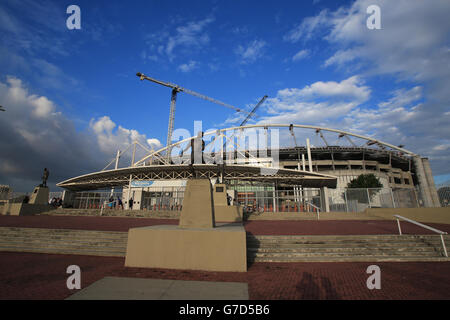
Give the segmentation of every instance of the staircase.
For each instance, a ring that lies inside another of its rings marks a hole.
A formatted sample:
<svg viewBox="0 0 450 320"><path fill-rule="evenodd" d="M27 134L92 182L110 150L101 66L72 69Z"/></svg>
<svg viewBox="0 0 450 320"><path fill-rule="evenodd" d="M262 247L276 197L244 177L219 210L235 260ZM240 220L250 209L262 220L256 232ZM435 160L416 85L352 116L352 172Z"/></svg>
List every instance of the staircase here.
<svg viewBox="0 0 450 320"><path fill-rule="evenodd" d="M43 212L39 215L52 215L75 216L103 216L126 217L145 217L171 219L178 219L180 215L180 211L168 211L160 210L162 211L144 210L120 210L105 208L101 214L101 209L87 209L65 208L58 208L56 209L52 209L46 212Z"/></svg>
<svg viewBox="0 0 450 320"><path fill-rule="evenodd" d="M24 228L6 227L0 227L0 251L27 252L62 254L88 255L124 257L126 253L127 240L128 236L128 232L94 231L80 230L58 229Z"/></svg>
<svg viewBox="0 0 450 320"><path fill-rule="evenodd" d="M340 236L335 235L305 236L255 236L247 233L247 255L249 262L370 262L385 261L450 261L449 258L444 257L440 237L433 235L364 235ZM128 232L122 232L32 228L0 227L0 251L87 255L102 256L125 257L127 244ZM450 248L450 236L446 234L445 239L448 250Z"/></svg>
<svg viewBox="0 0 450 320"><path fill-rule="evenodd" d="M348 262L406 261L450 261L444 255L439 235L382 235L322 236L255 236L247 233L247 257L250 263L255 262ZM445 238L447 249L450 245L450 238L447 234Z"/></svg>

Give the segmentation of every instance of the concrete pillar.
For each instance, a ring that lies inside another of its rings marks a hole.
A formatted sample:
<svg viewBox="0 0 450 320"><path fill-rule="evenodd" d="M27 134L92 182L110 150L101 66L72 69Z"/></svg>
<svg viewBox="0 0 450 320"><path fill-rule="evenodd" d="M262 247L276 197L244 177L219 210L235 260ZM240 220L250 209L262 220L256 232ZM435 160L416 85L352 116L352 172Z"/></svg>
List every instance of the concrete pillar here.
<svg viewBox="0 0 450 320"><path fill-rule="evenodd" d="M425 175L428 185L429 190L433 204L433 207L441 207L441 206L434 181L430 165L428 158L421 158L424 169Z"/></svg>
<svg viewBox="0 0 450 320"><path fill-rule="evenodd" d="M133 210L141 210L142 208L142 188L138 189L136 189L134 193L134 197L133 199L134 201L133 206Z"/></svg>
<svg viewBox="0 0 450 320"><path fill-rule="evenodd" d="M301 155L302 159L302 170L305 171L306 171L305 156L304 154Z"/></svg>
<svg viewBox="0 0 450 320"><path fill-rule="evenodd" d="M307 147L308 159L309 171L312 172L313 172L312 165L311 153L310 146L310 141L308 137L306 140Z"/></svg>
<svg viewBox="0 0 450 320"><path fill-rule="evenodd" d="M321 197L322 201L321 201L323 208L321 209L325 211L323 212L330 212L329 200L329 196L328 189L327 187L322 187L321 190Z"/></svg>
<svg viewBox="0 0 450 320"><path fill-rule="evenodd" d="M428 184L422 160L421 160L420 156L415 156L414 159L414 163L416 168L416 172L418 180L420 193L422 198L424 202L424 206L427 207L432 207L433 203Z"/></svg>

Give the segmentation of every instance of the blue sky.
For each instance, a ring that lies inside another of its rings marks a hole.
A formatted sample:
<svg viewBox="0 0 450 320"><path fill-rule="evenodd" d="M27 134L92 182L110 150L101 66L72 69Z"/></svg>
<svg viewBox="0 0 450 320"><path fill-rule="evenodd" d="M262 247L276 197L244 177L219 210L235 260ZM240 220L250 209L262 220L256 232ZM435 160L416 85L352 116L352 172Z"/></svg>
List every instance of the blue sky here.
<svg viewBox="0 0 450 320"><path fill-rule="evenodd" d="M170 96L170 89L146 81L142 83L135 75L138 71L161 80L168 81L239 107L250 109L266 93L269 97L253 122L309 124L337 128L367 135L395 144L404 144L409 150L429 157L437 183L450 180L449 158L450 154L450 94L447 89L450 78L449 62L450 6L448 1L306 1L76 1L3 1L0 5L0 104L8 110L0 115L1 144L8 152L1 155L0 182L26 189L36 183L44 166L52 167L50 181L55 183L75 175L100 169L114 155L116 146L124 146L137 136L155 147L166 141ZM193 120L202 120L204 128L228 127L240 123L232 110L185 94L178 94L175 128L193 129ZM381 9L381 30L368 30L366 7L376 3ZM81 30L68 30L66 9L72 3L81 8Z"/></svg>

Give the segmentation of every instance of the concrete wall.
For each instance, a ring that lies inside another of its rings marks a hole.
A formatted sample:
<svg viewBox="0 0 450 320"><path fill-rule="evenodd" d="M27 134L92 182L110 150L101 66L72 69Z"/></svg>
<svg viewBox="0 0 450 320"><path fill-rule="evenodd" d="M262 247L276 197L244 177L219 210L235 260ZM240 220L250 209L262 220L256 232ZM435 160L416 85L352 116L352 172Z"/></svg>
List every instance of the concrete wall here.
<svg viewBox="0 0 450 320"><path fill-rule="evenodd" d="M398 215L420 222L437 223L450 224L450 207L446 207L444 208L371 208L367 209L364 213L370 216L387 219L395 220L394 215Z"/></svg>
<svg viewBox="0 0 450 320"><path fill-rule="evenodd" d="M215 206L214 210L215 214L215 221L218 222L242 222L243 216L243 208L238 206Z"/></svg>
<svg viewBox="0 0 450 320"><path fill-rule="evenodd" d="M165 226L134 228L129 230L125 266L130 267L161 268L213 271L247 272L246 233L243 226L235 226L204 229L183 229L176 226Z"/></svg>
<svg viewBox="0 0 450 320"><path fill-rule="evenodd" d="M47 204L43 205L44 204L40 204L18 203L8 203L3 206L3 210L2 214L5 215L20 215L20 216L40 214L41 213L50 211L54 209L55 208Z"/></svg>

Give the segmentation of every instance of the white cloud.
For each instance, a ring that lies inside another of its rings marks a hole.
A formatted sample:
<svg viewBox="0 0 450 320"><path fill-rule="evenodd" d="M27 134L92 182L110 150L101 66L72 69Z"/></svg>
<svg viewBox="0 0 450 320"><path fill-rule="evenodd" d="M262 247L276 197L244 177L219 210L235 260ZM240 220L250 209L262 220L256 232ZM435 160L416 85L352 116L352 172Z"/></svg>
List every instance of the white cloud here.
<svg viewBox="0 0 450 320"><path fill-rule="evenodd" d="M331 81L327 82L318 81L309 86L305 87L298 92L299 95L303 97L312 97L316 96L321 97L349 97L357 101L361 102L365 101L369 98L371 90L366 86L364 86L362 81L360 77L356 76L353 76L340 82Z"/></svg>
<svg viewBox="0 0 450 320"><path fill-rule="evenodd" d="M292 61L298 61L303 59L307 57L308 57L309 54L309 50L305 49L298 51L294 56L293 55Z"/></svg>
<svg viewBox="0 0 450 320"><path fill-rule="evenodd" d="M158 149L162 147L162 146L161 142L157 139L155 138L151 138L153 139L147 139L146 141L149 146L155 149Z"/></svg>
<svg viewBox="0 0 450 320"><path fill-rule="evenodd" d="M95 136L99 149L106 154L110 154L114 153L118 150L124 150L134 141L138 141L148 148L152 146L157 147L162 146L158 139L152 138L147 138L145 134L142 134L135 130L131 129L127 129L119 125L115 131L116 125L108 116L104 116L97 119L91 119L89 126L95 134Z"/></svg>
<svg viewBox="0 0 450 320"><path fill-rule="evenodd" d="M0 82L0 104L7 110L0 115L0 159L0 183L13 185L16 191L30 191L39 182L44 166L50 169L50 180L52 184L77 175L102 169L115 155L117 149L124 150L132 141L137 140L149 146L160 146L159 141L137 131L119 126L106 116L91 120L89 129L81 131L76 130L74 123L58 110L58 106L47 97L31 94L20 78L7 77L6 82Z"/></svg>
<svg viewBox="0 0 450 320"><path fill-rule="evenodd" d="M325 39L340 49L325 62L325 66L340 65L356 60L363 62L370 72L378 74L397 74L404 79L414 79L420 81L429 81L441 76L450 77L450 69L441 67L448 64L449 55L448 50L450 45L448 35L450 24L447 13L450 9L450 2L438 0L425 1L410 1L406 0L390 1L375 1L381 7L381 30L369 30L366 26L366 8L375 2L371 0L357 0L349 8L342 8L325 16L330 30ZM322 17L322 12L316 18Z"/></svg>
<svg viewBox="0 0 450 320"><path fill-rule="evenodd" d="M286 41L290 42L295 43L301 40L305 41L310 39L318 29L329 23L328 22L328 10L323 10L317 16L309 17L305 18L302 22L287 33L283 38Z"/></svg>
<svg viewBox="0 0 450 320"><path fill-rule="evenodd" d="M386 101L379 103L377 108L363 108L355 110L346 116L346 121L353 130L360 132L377 132L381 139L381 136L386 136L386 133L395 130L397 133L397 137L403 133L397 129L401 126L407 126L410 121L418 115L417 105L416 103L422 98L421 89L420 87L415 87L409 90L403 89L392 91L392 97Z"/></svg>
<svg viewBox="0 0 450 320"><path fill-rule="evenodd" d="M331 121L329 126L342 127L364 134L370 134L394 144L405 144L409 150L430 158L434 174L450 173L448 163L450 156L450 150L443 147L450 143L450 92L447 85L450 81L449 54L450 42L449 38L450 22L447 15L450 10L450 2L443 0L417 1L403 0L392 1L381 0L356 0L349 5L341 7L334 11L321 11L318 15L306 18L285 35L284 39L293 43L319 38L328 42L330 51L334 51L324 62L325 67L336 67L348 72L357 73L367 78L380 75L393 76L397 81L389 79L388 83L401 88L391 91L391 97L370 108L359 106L351 111L343 121ZM366 26L367 6L377 4L381 10L381 30L369 30Z"/></svg>
<svg viewBox="0 0 450 320"><path fill-rule="evenodd" d="M189 50L202 48L210 42L210 36L205 30L207 26L214 22L215 18L210 16L202 20L195 21L191 21L183 25L176 27L172 25L164 27L171 30L165 30L152 34L146 35L146 41L149 48L152 53L148 56L155 58L156 54L167 57L169 60L173 60L180 50ZM175 32L172 31L174 28Z"/></svg>
<svg viewBox="0 0 450 320"><path fill-rule="evenodd" d="M263 51L267 44L265 41L261 40L253 40L253 41L244 46L240 45L235 49L235 53L239 56L240 60L240 63L245 64L252 63L263 56Z"/></svg>
<svg viewBox="0 0 450 320"><path fill-rule="evenodd" d="M301 88L287 88L278 91L276 97L267 99L263 109L267 114L259 118L259 123L316 123L319 121L327 121L341 119L357 107L369 99L371 91L358 76L354 76L337 83L333 81L325 82L320 81Z"/></svg>
<svg viewBox="0 0 450 320"><path fill-rule="evenodd" d="M187 63L183 64L178 67L179 70L185 73L189 72L197 68L198 66L198 62L192 60Z"/></svg>

